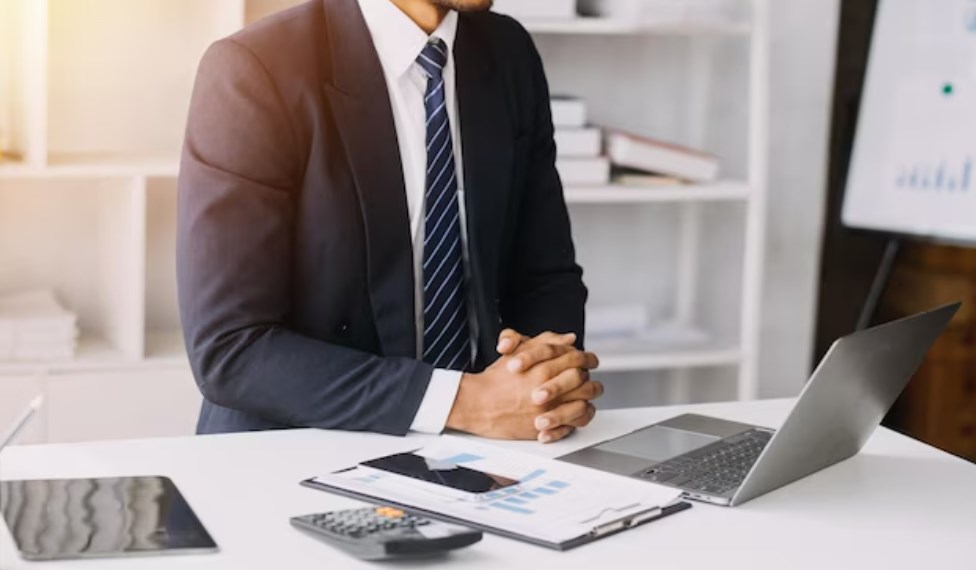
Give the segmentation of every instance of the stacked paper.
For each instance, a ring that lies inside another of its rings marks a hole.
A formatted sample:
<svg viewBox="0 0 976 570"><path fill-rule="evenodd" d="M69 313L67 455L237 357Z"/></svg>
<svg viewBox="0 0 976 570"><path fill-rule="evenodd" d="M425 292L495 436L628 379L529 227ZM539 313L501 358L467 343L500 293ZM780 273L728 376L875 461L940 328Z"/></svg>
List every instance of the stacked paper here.
<svg viewBox="0 0 976 570"><path fill-rule="evenodd" d="M77 316L64 308L58 301L53 292L48 290L38 290L0 297L0 360L17 361L58 360L68 360L74 358L78 337Z"/></svg>
<svg viewBox="0 0 976 570"><path fill-rule="evenodd" d="M564 186L598 186L608 184L610 177L610 161L601 155L603 148L603 137L600 129L587 126L587 111L585 102L576 98L555 96L552 100L552 116L555 129L555 140L557 151L557 167Z"/></svg>

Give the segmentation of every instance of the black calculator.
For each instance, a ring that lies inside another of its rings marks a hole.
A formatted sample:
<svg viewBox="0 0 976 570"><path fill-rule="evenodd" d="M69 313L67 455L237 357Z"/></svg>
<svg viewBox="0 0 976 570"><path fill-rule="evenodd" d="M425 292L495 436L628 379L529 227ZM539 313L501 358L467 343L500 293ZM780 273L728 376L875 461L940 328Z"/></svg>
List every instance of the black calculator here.
<svg viewBox="0 0 976 570"><path fill-rule="evenodd" d="M383 560L432 556L469 546L481 540L483 533L464 527L435 521L411 515L398 509L387 507L377 507L338 511L291 518L292 525L358 558L366 560Z"/></svg>

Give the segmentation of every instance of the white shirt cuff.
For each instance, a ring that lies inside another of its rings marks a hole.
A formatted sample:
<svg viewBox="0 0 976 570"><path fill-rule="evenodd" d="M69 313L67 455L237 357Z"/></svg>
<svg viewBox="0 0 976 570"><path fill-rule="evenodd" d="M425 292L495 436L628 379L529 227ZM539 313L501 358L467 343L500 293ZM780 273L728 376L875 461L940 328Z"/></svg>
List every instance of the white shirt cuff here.
<svg viewBox="0 0 976 570"><path fill-rule="evenodd" d="M439 434L443 432L457 395L462 376L461 372L439 369L435 369L424 397L411 426L411 431L429 434Z"/></svg>

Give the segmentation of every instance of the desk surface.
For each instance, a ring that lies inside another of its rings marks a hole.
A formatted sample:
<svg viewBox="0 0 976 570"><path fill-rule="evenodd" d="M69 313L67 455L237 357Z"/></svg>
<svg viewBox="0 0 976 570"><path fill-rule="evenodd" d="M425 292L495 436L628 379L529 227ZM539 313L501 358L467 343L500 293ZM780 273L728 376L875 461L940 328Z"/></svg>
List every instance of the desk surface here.
<svg viewBox="0 0 976 570"><path fill-rule="evenodd" d="M971 543L976 534L976 466L885 429L879 429L861 455L735 509L699 505L685 513L563 554L488 535L477 546L433 562L398 565L497 569L531 567L561 569L627 568L633 562L663 568L751 569L844 568L975 568L976 556ZM353 501L297 486L299 480L368 458L422 446L430 437L395 438L375 435L304 430L287 432L10 448L5 452L0 471L2 479L169 474L174 479L223 550L219 554L179 558L179 569L268 569L377 568L374 564L361 563L290 528L289 516L357 506ZM500 444L547 456L556 456L689 410L772 427L780 425L790 406L789 400L739 404L722 404L603 412L589 429L550 447L527 442ZM0 526L0 569L167 569L176 566L176 558L29 564L18 558L5 525Z"/></svg>

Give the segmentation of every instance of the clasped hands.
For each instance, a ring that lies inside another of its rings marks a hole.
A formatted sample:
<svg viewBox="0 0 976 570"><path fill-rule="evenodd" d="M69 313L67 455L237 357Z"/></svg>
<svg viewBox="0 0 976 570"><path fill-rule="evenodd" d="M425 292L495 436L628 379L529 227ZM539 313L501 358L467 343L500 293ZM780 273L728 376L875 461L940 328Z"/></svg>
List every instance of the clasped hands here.
<svg viewBox="0 0 976 570"><path fill-rule="evenodd" d="M576 334L561 335L549 332L530 338L509 329L501 332L497 349L501 357L481 374L464 374L456 400L447 422L449 428L495 439L536 439L545 444L565 438L577 428L588 426L597 411L591 402L603 395L603 384L590 378L590 372L600 365L595 354L575 349Z"/></svg>

